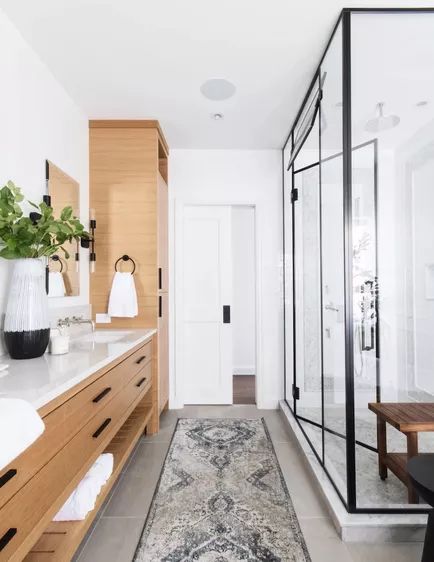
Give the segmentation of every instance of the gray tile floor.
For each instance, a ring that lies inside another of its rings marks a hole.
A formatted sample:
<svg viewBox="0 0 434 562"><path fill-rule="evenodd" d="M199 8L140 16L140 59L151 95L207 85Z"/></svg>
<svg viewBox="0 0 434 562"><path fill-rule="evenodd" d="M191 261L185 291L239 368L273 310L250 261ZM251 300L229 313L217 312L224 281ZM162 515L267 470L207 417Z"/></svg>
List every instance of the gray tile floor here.
<svg viewBox="0 0 434 562"><path fill-rule="evenodd" d="M192 406L179 410L173 410L162 415L160 432L156 436L142 438L100 513L97 520L77 554L76 560L80 562L131 562L153 495L176 422L178 417L222 417L265 418L295 508L312 558L312 562L389 562L420 562L422 550L422 544L345 544L340 541L325 508L320 501L295 444L292 440L278 411L257 410L255 406Z"/></svg>

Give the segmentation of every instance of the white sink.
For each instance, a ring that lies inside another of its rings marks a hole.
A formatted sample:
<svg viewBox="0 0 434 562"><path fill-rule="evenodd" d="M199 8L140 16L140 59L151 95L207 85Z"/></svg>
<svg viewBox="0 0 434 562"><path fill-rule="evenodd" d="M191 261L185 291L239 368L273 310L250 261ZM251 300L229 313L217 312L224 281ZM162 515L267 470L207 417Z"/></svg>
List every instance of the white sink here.
<svg viewBox="0 0 434 562"><path fill-rule="evenodd" d="M100 330L92 333L86 334L76 339L80 342L101 343L113 343L121 340L133 332L125 330L124 331L104 330Z"/></svg>

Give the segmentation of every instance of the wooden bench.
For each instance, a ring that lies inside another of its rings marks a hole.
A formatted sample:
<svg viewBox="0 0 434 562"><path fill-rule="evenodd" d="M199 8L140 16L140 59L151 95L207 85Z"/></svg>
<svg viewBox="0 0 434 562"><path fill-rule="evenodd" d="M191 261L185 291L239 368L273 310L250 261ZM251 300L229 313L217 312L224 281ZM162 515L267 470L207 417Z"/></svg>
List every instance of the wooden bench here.
<svg viewBox="0 0 434 562"><path fill-rule="evenodd" d="M379 460L379 474L382 480L387 479L387 470L389 469L408 487L408 503L419 503L418 495L408 476L407 461L418 454L418 432L434 432L434 403L369 403L368 407L377 417L377 441ZM387 436L386 423L388 423L406 436L407 440L407 453L387 453Z"/></svg>

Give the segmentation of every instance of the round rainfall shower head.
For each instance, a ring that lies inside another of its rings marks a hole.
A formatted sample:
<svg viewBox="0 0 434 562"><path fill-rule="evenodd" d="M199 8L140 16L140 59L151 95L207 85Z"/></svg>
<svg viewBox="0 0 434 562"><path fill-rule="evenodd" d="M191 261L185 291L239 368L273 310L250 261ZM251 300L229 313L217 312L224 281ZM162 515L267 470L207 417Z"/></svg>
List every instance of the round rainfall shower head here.
<svg viewBox="0 0 434 562"><path fill-rule="evenodd" d="M368 120L365 126L365 130L372 133L376 133L393 128L399 124L400 120L399 116L395 115L384 116L384 102L379 102L376 107L377 109L377 114L375 118Z"/></svg>

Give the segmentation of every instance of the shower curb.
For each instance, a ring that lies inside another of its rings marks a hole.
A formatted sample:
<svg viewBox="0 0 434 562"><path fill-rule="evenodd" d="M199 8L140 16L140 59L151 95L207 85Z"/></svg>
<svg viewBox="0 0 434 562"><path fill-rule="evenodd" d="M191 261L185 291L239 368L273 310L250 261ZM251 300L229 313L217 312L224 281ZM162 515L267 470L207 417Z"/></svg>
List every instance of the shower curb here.
<svg viewBox="0 0 434 562"><path fill-rule="evenodd" d="M312 451L287 404L282 400L279 405L282 416L300 451L305 465L308 469L314 484L321 496L342 541L347 542L370 542L374 543L401 542L423 542L425 534L427 515L421 514L351 514L347 512L342 502L326 474Z"/></svg>

